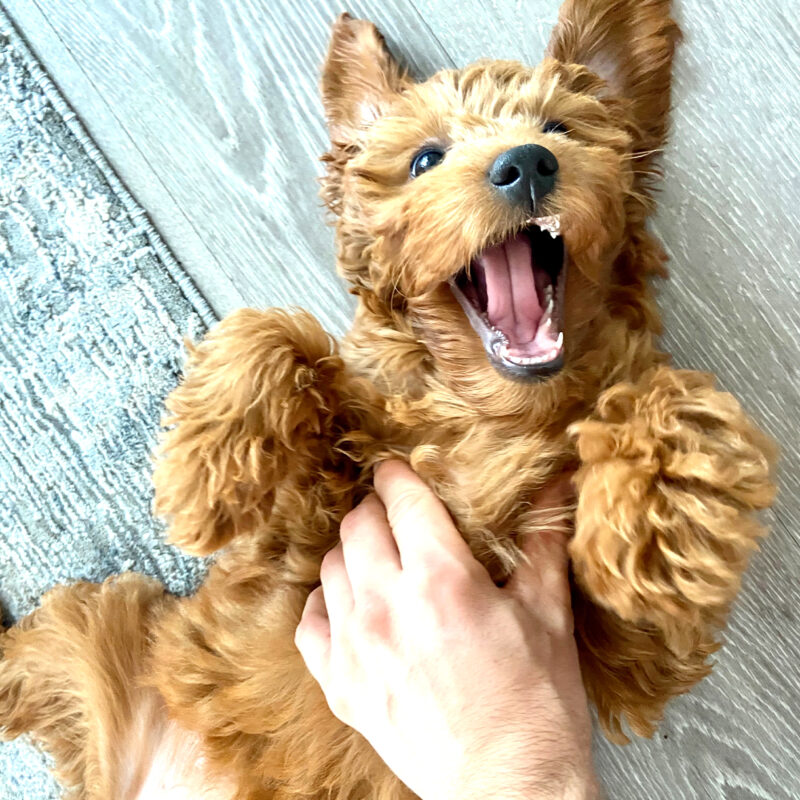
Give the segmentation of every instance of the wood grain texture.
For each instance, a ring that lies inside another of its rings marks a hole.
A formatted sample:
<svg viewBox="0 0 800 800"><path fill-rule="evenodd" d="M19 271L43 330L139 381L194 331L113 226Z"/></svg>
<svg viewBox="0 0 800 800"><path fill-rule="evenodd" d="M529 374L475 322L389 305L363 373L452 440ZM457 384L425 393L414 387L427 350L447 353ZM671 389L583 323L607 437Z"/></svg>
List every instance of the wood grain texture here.
<svg viewBox="0 0 800 800"><path fill-rule="evenodd" d="M800 447L798 443L800 339L800 26L792 0L760 0L734 5L724 0L681 0L676 11L687 36L676 65L674 133L665 158L666 179L655 227L672 255L672 276L660 292L667 330L665 342L680 365L712 370L782 445L781 495L769 519L773 532L752 564L713 675L691 694L674 701L656 738L619 748L597 740L597 764L611 800L756 800L800 799L800 689L798 627L800 592ZM264 0L5 0L5 5L123 177L146 207L219 313L238 305L306 305L337 333L345 327L351 306L333 271L332 239L315 193L325 135L316 84L329 23L342 8L339 1ZM557 12L558 0L465 0L457 6L435 0L365 0L347 5L352 14L370 17L382 27L392 48L420 74L483 57L539 58Z"/></svg>
<svg viewBox="0 0 800 800"><path fill-rule="evenodd" d="M212 257L213 265L185 260L202 287L213 287L213 271L220 272L242 300L208 298L221 315L237 305L265 306L303 304L315 312L329 329L341 333L349 322L352 306L334 272L332 239L315 189L326 135L317 90L318 67L326 42L330 21L344 9L334 2L299 6L291 2L219 2L141 3L134 0L115 2L12 2L5 6L36 48L41 17L103 100ZM399 41L429 41L418 15L401 3L384 3L380 17L388 36ZM126 163L126 154L106 152L136 196L143 177ZM155 203L147 206L160 229L168 231L177 210ZM94 106L92 101L75 104L102 149L113 135L98 136L92 125ZM427 53L410 54L414 69L427 73L439 63ZM70 101L69 73L61 78L56 67L50 70ZM49 68L47 42L39 55ZM354 14L371 12L355 4L350 7Z"/></svg>

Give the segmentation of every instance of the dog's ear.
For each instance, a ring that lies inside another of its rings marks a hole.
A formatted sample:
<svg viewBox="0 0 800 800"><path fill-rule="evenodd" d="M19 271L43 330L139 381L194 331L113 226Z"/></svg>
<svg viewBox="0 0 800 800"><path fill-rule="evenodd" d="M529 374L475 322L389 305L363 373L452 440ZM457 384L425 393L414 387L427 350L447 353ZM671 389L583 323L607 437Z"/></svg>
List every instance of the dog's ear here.
<svg viewBox="0 0 800 800"><path fill-rule="evenodd" d="M389 52L382 36L373 24L367 21L354 19L345 13L338 18L333 27L329 48L322 72L321 87L322 97L332 143L343 145L351 143L359 131L380 116L387 104L391 102L407 81L405 74Z"/></svg>
<svg viewBox="0 0 800 800"><path fill-rule="evenodd" d="M629 103L635 150L644 154L663 147L668 125L672 62L675 46L681 36L679 28L670 15L670 0L566 0L559 14L559 20L550 40L548 54L562 62L583 64L607 81L609 93L623 98Z"/></svg>

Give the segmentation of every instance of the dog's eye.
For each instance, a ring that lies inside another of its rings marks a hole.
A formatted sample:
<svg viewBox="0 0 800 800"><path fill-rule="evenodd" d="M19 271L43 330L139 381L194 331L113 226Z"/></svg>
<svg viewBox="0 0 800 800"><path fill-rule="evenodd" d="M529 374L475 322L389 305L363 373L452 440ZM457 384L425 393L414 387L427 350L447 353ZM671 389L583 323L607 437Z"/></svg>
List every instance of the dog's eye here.
<svg viewBox="0 0 800 800"><path fill-rule="evenodd" d="M416 154L411 163L410 168L410 176L414 178L438 165L443 159L445 154L443 150L429 147L422 150Z"/></svg>
<svg viewBox="0 0 800 800"><path fill-rule="evenodd" d="M552 133L567 134L569 129L563 122L555 120L549 120L543 125L543 133Z"/></svg>

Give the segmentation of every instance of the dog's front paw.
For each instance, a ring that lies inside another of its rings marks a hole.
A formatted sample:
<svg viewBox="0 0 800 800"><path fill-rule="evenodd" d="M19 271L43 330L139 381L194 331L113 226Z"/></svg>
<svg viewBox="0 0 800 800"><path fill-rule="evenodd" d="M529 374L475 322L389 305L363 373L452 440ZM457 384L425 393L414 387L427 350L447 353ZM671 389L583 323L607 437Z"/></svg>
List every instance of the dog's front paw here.
<svg viewBox="0 0 800 800"><path fill-rule="evenodd" d="M632 623L652 624L663 632L667 645L676 652L689 652L708 630L723 623L749 557L764 530L750 512L767 507L775 495L770 473L775 450L770 440L754 427L732 395L715 390L711 376L661 367L646 373L637 384L619 384L601 395L594 417L573 426L582 466L576 477L579 495L575 535L570 547L577 579L594 600Z"/></svg>
<svg viewBox="0 0 800 800"><path fill-rule="evenodd" d="M339 387L344 379L342 361L336 354L334 341L309 313L244 309L233 314L211 330L203 341L191 347L183 381L167 399L168 416L154 476L157 512L170 520L170 541L191 552L202 555L220 548L236 534L260 529L270 516L275 485L306 469L331 444L326 436L337 408Z"/></svg>

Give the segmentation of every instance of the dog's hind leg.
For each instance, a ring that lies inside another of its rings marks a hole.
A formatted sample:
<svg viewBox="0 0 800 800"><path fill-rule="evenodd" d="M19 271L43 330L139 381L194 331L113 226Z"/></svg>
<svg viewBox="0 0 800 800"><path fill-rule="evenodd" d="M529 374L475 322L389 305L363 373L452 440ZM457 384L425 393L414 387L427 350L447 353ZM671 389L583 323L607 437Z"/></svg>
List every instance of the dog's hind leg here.
<svg viewBox="0 0 800 800"><path fill-rule="evenodd" d="M129 760L129 736L143 708L159 714L153 703L155 692L138 685L149 648L149 632L153 623L170 600L156 581L128 573L100 584L81 583L54 588L44 596L40 608L0 635L0 735L7 740L28 733L55 758L57 776L74 797L84 800L104 800L127 797L125 786L134 788L139 777Z"/></svg>
<svg viewBox="0 0 800 800"><path fill-rule="evenodd" d="M170 541L195 554L209 554L226 544L235 536L263 530L272 514L276 490L280 485L296 487L320 482L326 469L330 477L335 442L341 433L359 428L359 417L374 390L347 375L333 340L309 313L244 309L234 313L212 329L203 341L191 348L184 379L167 400L168 417L155 472L156 510L170 521Z"/></svg>

